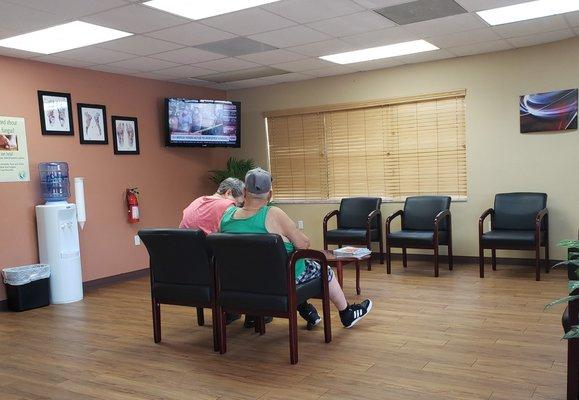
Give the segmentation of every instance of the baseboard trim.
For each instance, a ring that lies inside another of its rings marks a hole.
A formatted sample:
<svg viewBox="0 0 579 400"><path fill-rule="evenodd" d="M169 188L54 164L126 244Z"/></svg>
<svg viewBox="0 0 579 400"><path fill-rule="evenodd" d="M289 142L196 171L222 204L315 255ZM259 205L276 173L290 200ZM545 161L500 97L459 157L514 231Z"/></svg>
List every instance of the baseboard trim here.
<svg viewBox="0 0 579 400"><path fill-rule="evenodd" d="M497 257L497 264L511 265L535 266L535 258L501 258ZM452 257L455 264L475 264L478 268L479 258L475 256L455 256ZM423 261L434 262L434 254L408 254L406 258L410 261ZM392 259L397 260L402 260L402 253L392 253ZM439 255L439 262L443 263L448 261L448 255ZM373 261L379 260L379 253L373 251L372 256ZM485 265L490 265L491 261L491 257L485 257ZM549 264L553 265L563 260L557 260L551 259Z"/></svg>
<svg viewBox="0 0 579 400"><path fill-rule="evenodd" d="M94 280L83 282L83 290L88 291L93 290L99 288L110 285L124 282L141 278L148 276L149 272L149 267L141 269L124 273L107 277L99 278Z"/></svg>

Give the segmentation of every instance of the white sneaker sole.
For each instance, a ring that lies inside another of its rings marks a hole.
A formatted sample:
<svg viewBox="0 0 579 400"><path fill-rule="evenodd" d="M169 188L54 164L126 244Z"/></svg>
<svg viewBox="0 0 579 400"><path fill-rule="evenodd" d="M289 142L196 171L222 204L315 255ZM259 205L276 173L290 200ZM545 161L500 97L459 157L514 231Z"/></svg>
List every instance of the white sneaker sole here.
<svg viewBox="0 0 579 400"><path fill-rule="evenodd" d="M369 304L367 310L365 314L355 319L349 326L348 326L344 328L349 329L356 325L356 324L366 316L367 316L372 309L373 305L372 301L370 300L369 299Z"/></svg>

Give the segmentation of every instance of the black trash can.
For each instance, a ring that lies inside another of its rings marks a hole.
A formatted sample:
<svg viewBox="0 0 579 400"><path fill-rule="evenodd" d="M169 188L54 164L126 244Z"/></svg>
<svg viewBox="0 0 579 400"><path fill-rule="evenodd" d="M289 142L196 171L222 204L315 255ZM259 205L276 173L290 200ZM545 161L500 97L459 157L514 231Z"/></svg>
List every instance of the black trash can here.
<svg viewBox="0 0 579 400"><path fill-rule="evenodd" d="M35 264L26 266L6 268L2 271L6 288L8 309L12 311L22 311L47 306L50 302L50 287L49 283L50 271L50 267L46 264Z"/></svg>

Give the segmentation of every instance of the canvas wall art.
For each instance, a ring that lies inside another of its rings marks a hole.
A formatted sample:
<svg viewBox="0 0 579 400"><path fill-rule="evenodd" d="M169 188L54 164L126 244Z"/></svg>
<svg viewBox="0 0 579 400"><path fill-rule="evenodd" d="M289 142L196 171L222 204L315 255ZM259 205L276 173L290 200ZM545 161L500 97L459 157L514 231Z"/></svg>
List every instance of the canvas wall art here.
<svg viewBox="0 0 579 400"><path fill-rule="evenodd" d="M520 96L520 121L521 133L560 131L577 129L578 95L578 89L564 90L532 94Z"/></svg>

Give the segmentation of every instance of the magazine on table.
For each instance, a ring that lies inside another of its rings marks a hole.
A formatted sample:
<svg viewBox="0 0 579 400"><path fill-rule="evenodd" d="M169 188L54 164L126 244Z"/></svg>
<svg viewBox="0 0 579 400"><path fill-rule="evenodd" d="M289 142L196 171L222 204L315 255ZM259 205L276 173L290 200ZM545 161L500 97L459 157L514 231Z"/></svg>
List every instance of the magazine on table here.
<svg viewBox="0 0 579 400"><path fill-rule="evenodd" d="M351 257L361 259L371 254L371 250L366 248L358 247L347 246L337 249L333 249L333 253L336 257L353 258Z"/></svg>

